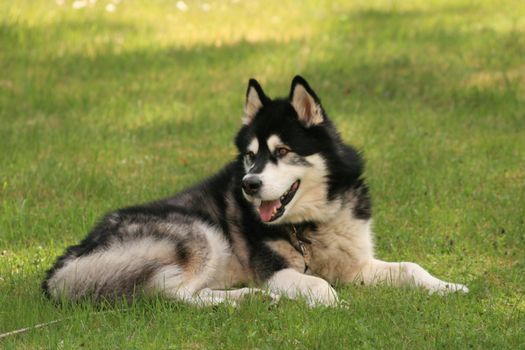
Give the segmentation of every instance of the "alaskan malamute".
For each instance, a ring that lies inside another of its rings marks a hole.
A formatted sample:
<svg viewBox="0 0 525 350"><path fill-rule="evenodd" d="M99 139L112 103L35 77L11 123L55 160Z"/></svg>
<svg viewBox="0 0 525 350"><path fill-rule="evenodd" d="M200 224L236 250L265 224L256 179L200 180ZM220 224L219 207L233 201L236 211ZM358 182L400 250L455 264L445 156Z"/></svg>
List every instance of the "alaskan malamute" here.
<svg viewBox="0 0 525 350"><path fill-rule="evenodd" d="M363 160L356 150L344 144L313 90L301 76L293 79L288 98L270 99L256 80L249 80L244 111L243 124L235 139L239 156L216 175L172 197L147 204L118 210L105 216L80 244L69 247L48 272L43 287L47 295L55 299L108 298L133 296L136 291L159 293L167 297L199 305L209 305L225 302L234 303L245 295L256 291L273 297L303 298L311 305L334 305L338 299L332 284L336 281L369 285L381 283L396 286L410 285L424 288L431 292L469 291L464 285L446 282L434 277L419 265L409 262L385 262L375 258L371 222L371 202L369 192L363 178Z"/></svg>

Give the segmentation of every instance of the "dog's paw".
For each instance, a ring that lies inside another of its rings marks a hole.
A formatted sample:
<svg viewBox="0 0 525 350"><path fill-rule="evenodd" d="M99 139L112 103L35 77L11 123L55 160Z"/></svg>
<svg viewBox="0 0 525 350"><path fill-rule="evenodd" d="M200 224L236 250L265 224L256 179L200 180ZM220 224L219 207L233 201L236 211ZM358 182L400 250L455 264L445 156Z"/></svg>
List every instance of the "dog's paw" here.
<svg viewBox="0 0 525 350"><path fill-rule="evenodd" d="M309 306L313 307L322 305L327 306L335 306L338 302L337 294L330 284L322 278L303 274L293 269L288 268L277 272L269 279L268 284L269 289L274 293L279 294L291 299L305 299Z"/></svg>
<svg viewBox="0 0 525 350"><path fill-rule="evenodd" d="M434 294L435 293L439 295L445 295L451 293L463 293L465 294L469 292L469 288L465 286L466 285L447 282L440 282L439 284L432 286L428 288L430 294Z"/></svg>
<svg viewBox="0 0 525 350"><path fill-rule="evenodd" d="M303 293L310 307L323 306L336 306L338 303L338 297L336 292L329 283L321 279L315 282L308 286L308 290Z"/></svg>

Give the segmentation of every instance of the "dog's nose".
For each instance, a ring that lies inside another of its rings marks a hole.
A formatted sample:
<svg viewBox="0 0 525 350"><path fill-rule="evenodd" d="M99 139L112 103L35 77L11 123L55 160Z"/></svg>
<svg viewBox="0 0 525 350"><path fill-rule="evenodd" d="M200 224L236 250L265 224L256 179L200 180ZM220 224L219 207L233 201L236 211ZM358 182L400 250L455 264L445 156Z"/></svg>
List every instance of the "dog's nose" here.
<svg viewBox="0 0 525 350"><path fill-rule="evenodd" d="M256 194L262 186L262 182L258 176L250 175L243 177L242 183L242 187L245 192L246 193L250 195Z"/></svg>

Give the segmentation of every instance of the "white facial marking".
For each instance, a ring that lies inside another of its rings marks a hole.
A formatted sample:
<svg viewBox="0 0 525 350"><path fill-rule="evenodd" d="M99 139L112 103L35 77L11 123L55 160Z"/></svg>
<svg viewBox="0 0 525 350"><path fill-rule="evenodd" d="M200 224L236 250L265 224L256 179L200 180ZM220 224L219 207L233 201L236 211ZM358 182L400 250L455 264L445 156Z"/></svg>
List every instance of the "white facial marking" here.
<svg viewBox="0 0 525 350"><path fill-rule="evenodd" d="M253 138L249 145L248 144L247 150L253 152L255 154L257 154L259 146L259 144L257 138Z"/></svg>
<svg viewBox="0 0 525 350"><path fill-rule="evenodd" d="M324 159L319 154L314 154L305 158L311 165L307 167L299 165L294 167L303 169L303 175L300 177L301 181L300 187L292 200L287 206L287 212L283 216L283 220L287 222L298 222L311 220L318 221L328 220L332 218L336 211L335 209L333 214L328 208L332 208L327 199L328 188L327 179L328 173Z"/></svg>
<svg viewBox="0 0 525 350"><path fill-rule="evenodd" d="M273 152L277 146L282 146L283 144L282 140L276 135L271 135L267 140L267 145L269 150L273 153Z"/></svg>
<svg viewBox="0 0 525 350"><path fill-rule="evenodd" d="M247 148L247 151L253 152L253 154L257 154L259 146L258 140L255 138L253 138ZM252 167L253 169L254 164L249 161L248 157L245 156L243 162L246 173L247 172L251 170Z"/></svg>
<svg viewBox="0 0 525 350"><path fill-rule="evenodd" d="M302 177L305 171L304 167L285 164L283 162L279 162L276 164L268 162L263 170L259 175L263 185L260 191L261 200L274 200L280 198L291 186L294 182Z"/></svg>

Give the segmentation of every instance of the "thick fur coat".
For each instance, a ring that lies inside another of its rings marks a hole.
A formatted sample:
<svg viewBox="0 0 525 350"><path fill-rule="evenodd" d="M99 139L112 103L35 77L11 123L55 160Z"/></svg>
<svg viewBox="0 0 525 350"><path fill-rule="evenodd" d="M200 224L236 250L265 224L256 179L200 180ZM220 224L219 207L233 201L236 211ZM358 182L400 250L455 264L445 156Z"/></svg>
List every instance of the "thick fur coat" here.
<svg viewBox="0 0 525 350"><path fill-rule="evenodd" d="M151 203L118 210L106 215L80 244L69 247L48 272L43 287L47 295L55 299L65 299L130 297L139 291L156 293L197 305L207 305L225 302L235 303L248 293L261 292L273 297L305 298L310 305L335 305L338 299L332 284L336 281L369 285L383 283L397 286L410 285L424 288L431 292L468 291L465 286L438 280L414 262L384 262L375 257L373 244L371 199L363 177L363 160L357 151L344 143L326 113L318 97L305 80L298 76L293 79L289 95L280 99L270 99L255 80L249 80L242 126L235 139L239 156L214 176L172 197Z"/></svg>

